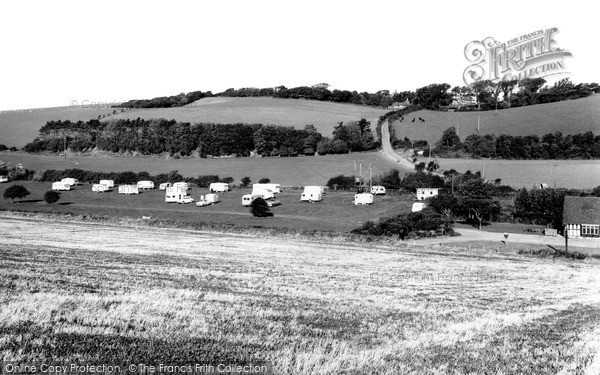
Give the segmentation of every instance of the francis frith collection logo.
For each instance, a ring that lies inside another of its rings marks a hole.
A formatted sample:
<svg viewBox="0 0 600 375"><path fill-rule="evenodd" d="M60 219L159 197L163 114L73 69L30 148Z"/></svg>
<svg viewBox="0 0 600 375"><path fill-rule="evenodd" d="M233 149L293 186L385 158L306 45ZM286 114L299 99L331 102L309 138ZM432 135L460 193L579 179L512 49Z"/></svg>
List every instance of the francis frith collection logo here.
<svg viewBox="0 0 600 375"><path fill-rule="evenodd" d="M572 56L570 52L557 47L557 43L554 38L559 29L550 28L545 30L541 29L512 39L506 42L502 43L491 37L486 38L481 41L473 41L466 45L464 52L466 59L472 64L464 70L463 79L467 85L480 80L488 80L495 82L506 80L520 80L526 78L536 78L559 74L566 74L564 57Z"/></svg>

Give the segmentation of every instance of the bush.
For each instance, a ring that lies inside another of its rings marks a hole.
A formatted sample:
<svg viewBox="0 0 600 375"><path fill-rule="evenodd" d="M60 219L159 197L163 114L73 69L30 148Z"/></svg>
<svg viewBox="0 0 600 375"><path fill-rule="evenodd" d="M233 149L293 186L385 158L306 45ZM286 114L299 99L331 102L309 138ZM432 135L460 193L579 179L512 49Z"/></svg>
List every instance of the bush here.
<svg viewBox="0 0 600 375"><path fill-rule="evenodd" d="M252 181L250 178L251 177L246 176L241 179L241 187L244 188L248 187Z"/></svg>
<svg viewBox="0 0 600 375"><path fill-rule="evenodd" d="M273 216L273 214L268 206L266 201L262 198L256 198L250 205L250 211L254 217L266 217Z"/></svg>
<svg viewBox="0 0 600 375"><path fill-rule="evenodd" d="M10 199L14 204L14 199L22 199L29 195L30 195L30 193L24 186L20 185L12 185L6 189L3 195L4 199Z"/></svg>
<svg viewBox="0 0 600 375"><path fill-rule="evenodd" d="M335 190L350 190L354 189L355 185L355 176L348 176L340 175L329 179L327 183L328 187Z"/></svg>
<svg viewBox="0 0 600 375"><path fill-rule="evenodd" d="M257 182L260 183L269 183L272 181L268 178L264 177L262 178Z"/></svg>
<svg viewBox="0 0 600 375"><path fill-rule="evenodd" d="M44 200L46 203L51 205L59 201L60 197L60 193L50 190L51 191L46 191L46 193L44 195Z"/></svg>
<svg viewBox="0 0 600 375"><path fill-rule="evenodd" d="M365 235L386 236L393 236L397 235L402 239L412 233L412 236L419 236L419 237L436 235L436 233L440 233L443 227L445 234L451 234L453 231L449 223L445 222L441 215L430 209L426 209L419 212L414 212L398 215L394 217L382 219L376 223L369 221L359 228L352 230L352 233Z"/></svg>

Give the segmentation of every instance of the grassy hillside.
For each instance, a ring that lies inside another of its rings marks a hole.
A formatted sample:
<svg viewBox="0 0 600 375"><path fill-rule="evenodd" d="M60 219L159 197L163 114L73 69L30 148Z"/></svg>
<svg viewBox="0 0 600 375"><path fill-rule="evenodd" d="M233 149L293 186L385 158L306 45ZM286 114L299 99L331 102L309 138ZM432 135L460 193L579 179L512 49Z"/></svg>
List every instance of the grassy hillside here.
<svg viewBox="0 0 600 375"><path fill-rule="evenodd" d="M0 111L0 144L4 144L10 147L12 146L21 147L30 142L38 135L38 131L47 121L58 120L85 121L96 118L100 115L110 114L113 110L92 108L70 107L56 107L54 108L46 108L8 111Z"/></svg>
<svg viewBox="0 0 600 375"><path fill-rule="evenodd" d="M302 128L309 123L315 125L316 129L324 135L331 135L334 126L341 121L354 121L364 118L370 120L374 127L379 116L387 112L387 110L358 105L294 99L282 99L266 97L244 97L240 98L220 97L212 97L199 100L185 107L175 108L136 109L117 114L113 118L165 118L188 122L241 123L258 123L291 126Z"/></svg>
<svg viewBox="0 0 600 375"><path fill-rule="evenodd" d="M278 99L265 97L253 98L224 98L216 97L202 99L184 107L173 108L135 109L113 115L106 118L164 118L187 122L240 123L262 123L302 128L307 124L312 124L324 135L330 136L334 126L341 121L354 121L364 118L369 119L374 127L379 116L388 111L359 105L290 99ZM9 146L21 147L34 139L38 134L39 129L49 120L69 120L73 121L94 119L101 115L110 114L114 110L83 108L58 107L52 108L0 112L0 142Z"/></svg>
<svg viewBox="0 0 600 375"><path fill-rule="evenodd" d="M398 139L408 138L412 140L424 139L436 142L440 137L443 131L451 127L458 127L459 135L462 141L469 135L477 132L477 118L480 117L480 134L507 134L515 136L540 135L560 131L564 134L573 134L592 131L600 135L600 94L586 98L568 101L501 110L481 112L439 112L423 110L406 115L403 122L397 121L392 125ZM418 121L420 116L425 122ZM417 120L412 122L413 117Z"/></svg>

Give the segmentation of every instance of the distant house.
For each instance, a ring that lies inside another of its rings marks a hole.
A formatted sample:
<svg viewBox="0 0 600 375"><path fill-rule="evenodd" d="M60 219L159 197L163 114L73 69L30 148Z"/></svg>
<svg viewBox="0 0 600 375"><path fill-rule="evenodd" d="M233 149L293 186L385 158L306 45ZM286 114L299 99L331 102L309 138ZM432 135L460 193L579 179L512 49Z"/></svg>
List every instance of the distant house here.
<svg viewBox="0 0 600 375"><path fill-rule="evenodd" d="M586 237L600 237L600 197L584 197L566 196L564 201L563 212L563 223L569 238Z"/></svg>
<svg viewBox="0 0 600 375"><path fill-rule="evenodd" d="M407 108L409 105L410 107L410 102L407 97L407 99L405 101L401 102L396 102L392 104L389 108L390 109L397 110L401 110Z"/></svg>
<svg viewBox="0 0 600 375"><path fill-rule="evenodd" d="M438 195L440 189L442 188L418 188L417 191L417 200L424 200Z"/></svg>

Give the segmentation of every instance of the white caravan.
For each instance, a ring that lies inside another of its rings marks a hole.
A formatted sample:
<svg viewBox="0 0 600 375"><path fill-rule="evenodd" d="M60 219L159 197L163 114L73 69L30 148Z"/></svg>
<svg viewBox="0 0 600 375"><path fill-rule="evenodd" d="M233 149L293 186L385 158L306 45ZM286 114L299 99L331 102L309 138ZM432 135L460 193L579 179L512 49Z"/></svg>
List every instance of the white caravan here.
<svg viewBox="0 0 600 375"><path fill-rule="evenodd" d="M99 184L107 186L109 188L113 188L114 186L114 180L101 180L100 179Z"/></svg>
<svg viewBox="0 0 600 375"><path fill-rule="evenodd" d="M110 187L106 186L108 185L98 184L93 184L92 189L93 192L105 192L110 191Z"/></svg>
<svg viewBox="0 0 600 375"><path fill-rule="evenodd" d="M138 189L155 189L154 182L145 180L147 181L141 181L137 182L137 185Z"/></svg>
<svg viewBox="0 0 600 375"><path fill-rule="evenodd" d="M323 193L324 189L320 186L305 186L304 191L301 195L300 201L316 202L321 201L323 198Z"/></svg>
<svg viewBox="0 0 600 375"><path fill-rule="evenodd" d="M266 200L270 199L274 199L275 196L272 190L264 188L258 187L253 187L253 189L251 195L258 195L262 197L262 198Z"/></svg>
<svg viewBox="0 0 600 375"><path fill-rule="evenodd" d="M62 182L69 185L73 186L75 185L79 185L79 181L77 179L73 178L64 178L60 180Z"/></svg>
<svg viewBox="0 0 600 375"><path fill-rule="evenodd" d="M172 187L176 189L184 189L185 191L189 190L189 184L186 182L177 182L172 184Z"/></svg>
<svg viewBox="0 0 600 375"><path fill-rule="evenodd" d="M266 183L257 183L253 184L253 190L260 190L264 189L271 190L274 194L278 194L281 193L281 188L280 184Z"/></svg>
<svg viewBox="0 0 600 375"><path fill-rule="evenodd" d="M118 193L121 194L125 194L129 195L134 194L139 194L139 190L137 185L119 185L118 189Z"/></svg>
<svg viewBox="0 0 600 375"><path fill-rule="evenodd" d="M166 188L165 201L167 203L191 203L189 202L184 202L188 197L187 192L187 188L184 186L178 185L180 186L175 186Z"/></svg>
<svg viewBox="0 0 600 375"><path fill-rule="evenodd" d="M7 176L0 176L0 183L4 183L9 182L9 177Z"/></svg>
<svg viewBox="0 0 600 375"><path fill-rule="evenodd" d="M372 186L370 190L371 194L376 195L385 195L386 193L386 188L383 186Z"/></svg>
<svg viewBox="0 0 600 375"><path fill-rule="evenodd" d="M196 204L196 206L202 207L203 206L212 205L219 202L219 198L217 194L205 194L207 195L202 195L201 194L200 199Z"/></svg>
<svg viewBox="0 0 600 375"><path fill-rule="evenodd" d="M63 182L61 181L57 182L53 182L52 185L52 190L57 191L67 191L71 190L71 185Z"/></svg>
<svg viewBox="0 0 600 375"><path fill-rule="evenodd" d="M228 183L218 182L216 183L211 183L209 187L210 191L213 193L217 192L222 193L224 193L230 190L229 184Z"/></svg>
<svg viewBox="0 0 600 375"><path fill-rule="evenodd" d="M256 199L262 197L259 195L251 194L247 194L242 197L242 205L245 206L250 206L251 203Z"/></svg>
<svg viewBox="0 0 600 375"><path fill-rule="evenodd" d="M373 204L374 198L373 194L367 193L365 193L355 194L354 205L360 205L358 204L364 205L368 205Z"/></svg>
<svg viewBox="0 0 600 375"><path fill-rule="evenodd" d="M166 190L168 188L173 186L173 184L169 182L165 182L167 183L161 183L159 186L159 190Z"/></svg>
<svg viewBox="0 0 600 375"><path fill-rule="evenodd" d="M420 202L414 202L412 206L412 212L417 212L421 211L426 207L427 207L426 203Z"/></svg>

